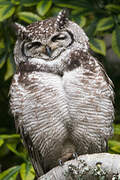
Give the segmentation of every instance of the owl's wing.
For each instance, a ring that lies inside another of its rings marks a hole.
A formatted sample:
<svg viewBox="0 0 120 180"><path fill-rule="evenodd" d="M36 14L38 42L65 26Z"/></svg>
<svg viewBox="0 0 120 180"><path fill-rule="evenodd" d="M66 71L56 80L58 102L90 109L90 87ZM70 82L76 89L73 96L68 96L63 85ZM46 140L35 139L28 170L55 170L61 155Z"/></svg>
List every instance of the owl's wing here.
<svg viewBox="0 0 120 180"><path fill-rule="evenodd" d="M107 145L106 144L107 140L113 133L112 123L114 118L114 109L113 104L114 98L113 85L111 81L107 75L104 69L100 63L88 53L84 52L77 52L72 54L73 60L71 68L69 66L70 71L64 73L63 80L63 85L65 92L71 118L71 124L73 128L71 132L72 138L78 146L77 149L82 152L82 150L84 154L85 152L89 153L105 151Z"/></svg>
<svg viewBox="0 0 120 180"><path fill-rule="evenodd" d="M31 136L26 128L26 122L25 124L24 120L26 121L28 118L30 114L31 108L30 111L29 110L28 114L25 114L27 106L29 105L28 103L27 94L26 90L22 87L22 83L19 82L19 75L17 74L15 74L13 79L9 94L10 96L10 108L15 120L15 124L17 133L20 133L21 136L23 141L24 146L26 147L30 156L31 161L36 173L36 176L40 176L45 173L43 173L43 167L42 169L43 160L42 156L39 150L35 148L32 141ZM25 115L27 115L25 119L24 119L23 113ZM32 119L31 120L32 122Z"/></svg>
<svg viewBox="0 0 120 180"><path fill-rule="evenodd" d="M31 161L36 173L36 176L39 177L44 174L43 169L41 165L45 163L43 163L43 158L39 150L40 149L35 148L31 139L30 135L26 131L23 126L18 127L16 128L18 129L23 141L24 146L27 148Z"/></svg>

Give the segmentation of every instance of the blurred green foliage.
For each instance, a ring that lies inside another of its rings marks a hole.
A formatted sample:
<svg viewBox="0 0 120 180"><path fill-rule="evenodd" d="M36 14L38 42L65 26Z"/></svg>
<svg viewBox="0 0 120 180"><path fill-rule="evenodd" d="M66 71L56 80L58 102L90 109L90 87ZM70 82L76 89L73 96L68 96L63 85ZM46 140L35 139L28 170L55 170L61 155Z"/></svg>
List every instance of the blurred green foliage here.
<svg viewBox="0 0 120 180"><path fill-rule="evenodd" d="M9 112L9 98L8 96L11 79L15 71L15 66L13 58L13 52L14 44L16 39L14 30L11 27L11 23L18 22L24 25L47 18L51 16L56 16L61 9L65 7L71 9L70 19L74 21L80 25L85 31L89 37L90 47L96 56L100 58L105 66L108 73L115 85L116 99L115 98L116 103L115 107L116 111L116 118L114 126L115 134L112 140L109 141L110 153L120 153L120 113L118 108L120 104L119 100L120 94L119 90L120 86L120 73L116 73L113 66L109 66L112 64L107 59L106 53L108 49L107 48L112 48L114 53L120 58L120 0L75 0L77 1L69 0L5 0L0 0L0 128L0 164L1 162L0 171L1 169L0 178L2 180L15 180L16 178L24 180L30 180L34 179L35 175L34 171L29 161L28 155L26 151L21 142L19 135L15 134L14 121L12 117ZM110 35L112 38L110 45L110 47L107 47L105 40L106 35Z"/></svg>

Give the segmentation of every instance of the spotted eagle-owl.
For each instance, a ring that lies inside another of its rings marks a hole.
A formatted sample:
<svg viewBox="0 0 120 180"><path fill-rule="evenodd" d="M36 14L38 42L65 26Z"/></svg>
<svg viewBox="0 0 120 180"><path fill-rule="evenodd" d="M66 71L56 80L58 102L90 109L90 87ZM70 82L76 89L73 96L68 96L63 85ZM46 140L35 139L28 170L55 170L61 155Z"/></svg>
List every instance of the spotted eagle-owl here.
<svg viewBox="0 0 120 180"><path fill-rule="evenodd" d="M13 79L10 91L10 104L12 113L15 118L16 129L20 132L23 142L27 149L37 176L40 176L48 171L52 168L58 165L58 160L66 161L71 158L74 153L80 154L105 152L107 147L107 140L113 134L112 122L114 118L113 97L114 99L113 86L103 67L89 52L89 45L87 36L82 29L78 25L67 18L67 10L62 10L57 17L44 20L33 23L25 27L16 23L16 27L18 36L14 51L14 55L16 66L16 72Z"/></svg>

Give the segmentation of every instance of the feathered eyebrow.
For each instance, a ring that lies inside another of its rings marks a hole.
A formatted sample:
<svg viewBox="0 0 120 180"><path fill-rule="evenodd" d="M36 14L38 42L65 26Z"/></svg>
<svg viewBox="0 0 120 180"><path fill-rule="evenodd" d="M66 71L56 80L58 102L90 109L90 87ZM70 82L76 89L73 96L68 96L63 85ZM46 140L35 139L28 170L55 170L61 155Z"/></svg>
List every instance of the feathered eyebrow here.
<svg viewBox="0 0 120 180"><path fill-rule="evenodd" d="M24 50L25 41L24 40L21 46L21 51L24 57L25 55L26 57Z"/></svg>
<svg viewBox="0 0 120 180"><path fill-rule="evenodd" d="M74 38L72 33L68 30L65 31L70 35L71 39L71 41L69 45L67 46L69 46L74 42Z"/></svg>
<svg viewBox="0 0 120 180"><path fill-rule="evenodd" d="M53 42L58 39L59 40L63 40L68 36L64 35L62 36L64 37L61 37L59 36L63 34L59 34L55 36L52 38L52 40Z"/></svg>

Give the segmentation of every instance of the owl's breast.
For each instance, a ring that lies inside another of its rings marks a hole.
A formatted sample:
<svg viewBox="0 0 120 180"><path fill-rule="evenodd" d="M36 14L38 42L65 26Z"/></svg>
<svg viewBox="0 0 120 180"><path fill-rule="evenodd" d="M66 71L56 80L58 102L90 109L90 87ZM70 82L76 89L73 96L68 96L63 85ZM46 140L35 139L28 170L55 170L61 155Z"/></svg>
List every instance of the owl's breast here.
<svg viewBox="0 0 120 180"><path fill-rule="evenodd" d="M76 144L78 145L79 152L88 153L90 153L89 148L92 149L91 144L95 147L97 143L97 148L101 148L102 146L100 144L104 139L108 139L112 134L112 124L114 117L114 110L113 103L111 99L111 96L113 96L113 91L111 86L105 78L105 74L102 71L101 67L96 63L97 64L93 73L90 69L86 69L82 67L77 68L71 71L66 72L63 77L63 85L66 95L66 97L69 109L69 113L71 117L71 126L75 128L73 130L71 134L71 135L74 140L76 140ZM100 149L97 151L99 152L102 150ZM81 148L84 147L83 149Z"/></svg>
<svg viewBox="0 0 120 180"><path fill-rule="evenodd" d="M26 132L29 132L29 134L35 147L39 148L41 151L43 155L47 157L47 154L52 157L54 155L50 153L52 153L53 149L55 149L57 155L55 156L59 156L63 147L64 142L68 138L67 125L69 122L69 113L66 99L63 87L61 78L58 76L50 73L38 72L35 72L27 74L22 78L24 79L20 79L19 74L16 74L13 81L10 94L11 94L11 106L12 112L13 114L17 114L19 115L18 120L18 126L24 126ZM52 160L54 159L53 157Z"/></svg>
<svg viewBox="0 0 120 180"><path fill-rule="evenodd" d="M64 90L62 84L62 78L57 75L49 73L41 72L34 72L36 73L29 74L27 78L27 83L23 86L25 86L25 89L28 93L29 99L32 98L34 98L30 100L34 100L34 103L37 103L40 107L40 111L44 110L44 111L53 116L53 120L54 119L59 116L60 118L61 116L61 121L64 119L68 119L68 109ZM55 111L58 113L57 115L55 112ZM52 112L52 111L54 111L53 115ZM58 110L59 112L59 113L57 112ZM63 122L64 124L64 121Z"/></svg>

